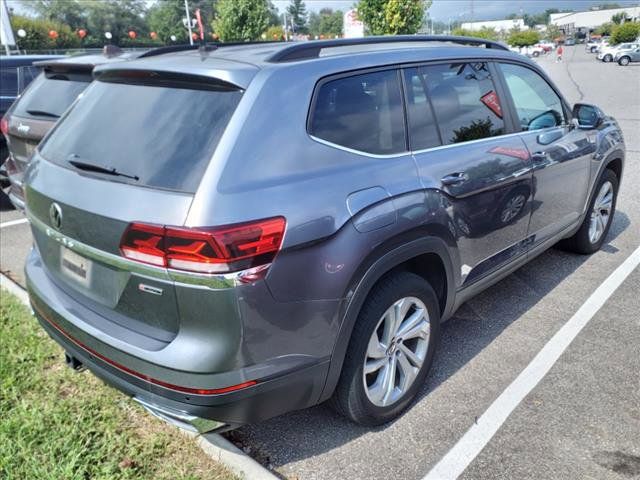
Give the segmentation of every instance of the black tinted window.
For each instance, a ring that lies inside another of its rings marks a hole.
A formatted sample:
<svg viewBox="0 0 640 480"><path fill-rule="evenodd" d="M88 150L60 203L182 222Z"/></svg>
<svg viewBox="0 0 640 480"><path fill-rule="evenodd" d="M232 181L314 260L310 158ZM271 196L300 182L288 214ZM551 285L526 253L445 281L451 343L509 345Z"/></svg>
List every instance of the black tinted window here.
<svg viewBox="0 0 640 480"><path fill-rule="evenodd" d="M364 74L337 79L323 83L317 94L310 126L310 133L318 138L353 149L376 154L390 154L405 151L405 138L400 86L396 70Z"/></svg>
<svg viewBox="0 0 640 480"><path fill-rule="evenodd" d="M444 144L450 144L500 135L504 133L504 126L501 102L498 96L487 64L479 61L474 63L460 63L422 67L423 78L426 83L433 108L440 130Z"/></svg>
<svg viewBox="0 0 640 480"><path fill-rule="evenodd" d="M541 76L529 68L511 64L499 64L514 102L520 125L522 130L535 130L565 124L565 118L561 99Z"/></svg>
<svg viewBox="0 0 640 480"><path fill-rule="evenodd" d="M405 70L405 85L409 123L410 145L413 150L417 150L424 149L440 145L440 139L437 126L434 119L431 105L427 93L427 88L424 76L418 68L414 68Z"/></svg>
<svg viewBox="0 0 640 480"><path fill-rule="evenodd" d="M117 170L128 175L137 176L138 180L117 177L117 179L139 185L191 192L195 192L217 144L242 95L240 90L224 90L177 88L165 86L148 86L95 81L58 125L41 149L42 157L69 168L69 159Z"/></svg>
<svg viewBox="0 0 640 480"><path fill-rule="evenodd" d="M17 96L17 71L16 67L7 67L3 66L0 70L0 95L4 96L13 97Z"/></svg>
<svg viewBox="0 0 640 480"><path fill-rule="evenodd" d="M24 93L16 105L13 113L20 116L29 116L49 118L58 118L70 106L79 94L83 92L91 80L91 75L86 75L86 81L68 80L66 76L60 75L48 78L42 73L34 80L30 86Z"/></svg>

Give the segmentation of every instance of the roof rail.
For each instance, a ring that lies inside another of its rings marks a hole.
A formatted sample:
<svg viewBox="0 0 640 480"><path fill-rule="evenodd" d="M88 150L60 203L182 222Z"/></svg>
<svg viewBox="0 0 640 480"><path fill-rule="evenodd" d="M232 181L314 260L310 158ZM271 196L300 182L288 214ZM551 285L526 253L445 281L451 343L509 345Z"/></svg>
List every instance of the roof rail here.
<svg viewBox="0 0 640 480"><path fill-rule="evenodd" d="M182 51L196 49L200 46L196 44L192 45L188 44L179 44L177 45L172 45L153 48L141 54L136 58L144 58L153 56Z"/></svg>
<svg viewBox="0 0 640 480"><path fill-rule="evenodd" d="M203 52L207 52L215 50L222 47L237 46L266 44L277 43L283 43L278 41L251 41L245 42L240 41L236 42L214 42L194 43L193 45L187 44L172 45L154 48L143 53L136 58L143 58L177 52L191 50L199 50Z"/></svg>
<svg viewBox="0 0 640 480"><path fill-rule="evenodd" d="M322 49L337 47L357 45L385 44L415 42L451 42L465 45L480 46L497 49L508 50L507 47L497 42L473 37L442 35L397 35L395 36L373 36L369 37L313 41L296 43L277 52L267 60L273 63L279 63L307 59L318 58Z"/></svg>

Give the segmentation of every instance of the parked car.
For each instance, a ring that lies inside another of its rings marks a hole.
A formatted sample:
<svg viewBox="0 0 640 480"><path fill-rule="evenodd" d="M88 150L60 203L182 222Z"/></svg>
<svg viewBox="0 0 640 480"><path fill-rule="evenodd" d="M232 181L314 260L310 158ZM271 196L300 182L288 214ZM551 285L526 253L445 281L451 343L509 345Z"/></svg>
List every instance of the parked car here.
<svg viewBox="0 0 640 480"><path fill-rule="evenodd" d="M6 112L19 95L38 74L38 68L33 66L34 62L56 58L60 58L60 55L12 55L10 56L0 56L0 130L2 134L0 134L0 185L3 189L8 186L8 181L4 165L8 155L8 151L6 141L4 135L5 122L1 121Z"/></svg>
<svg viewBox="0 0 640 480"><path fill-rule="evenodd" d="M547 53L553 50L554 50L555 46L553 42L546 40L542 40L535 46L540 48L545 52L543 53Z"/></svg>
<svg viewBox="0 0 640 480"><path fill-rule="evenodd" d="M26 207L35 243L26 263L26 282L35 315L49 335L65 349L68 364L76 368L84 366L164 419L201 432L231 428L330 400L338 412L358 423L375 426L398 417L421 391L440 339L440 326L461 304L558 242L571 251L588 254L601 248L613 219L626 151L618 123L595 106L569 103L536 63L489 40L452 37L392 36L295 43L220 46L95 67L95 80L37 148L25 175Z"/></svg>
<svg viewBox="0 0 640 480"><path fill-rule="evenodd" d="M574 46L576 43L575 39L571 38L569 38L565 40L564 43L565 46Z"/></svg>
<svg viewBox="0 0 640 480"><path fill-rule="evenodd" d="M24 195L22 187L23 175L31 155L41 140L78 96L91 83L93 68L97 65L121 62L142 56L148 56L174 50L179 46L165 47L147 51L125 52L116 47L109 46L100 54L91 54L39 61L34 64L42 71L33 83L13 105L5 115L4 119L6 131L2 131L6 137L10 154L6 162L6 172L10 185L8 192L9 198L15 207L24 210Z"/></svg>
<svg viewBox="0 0 640 480"><path fill-rule="evenodd" d="M602 39L600 38L596 38L588 41L585 46L585 50L590 53L594 53L598 52L599 48L606 42Z"/></svg>
<svg viewBox="0 0 640 480"><path fill-rule="evenodd" d="M619 65L624 66L628 65L632 62L640 62L640 45L638 47L632 50L628 50L617 52L614 57L614 61L616 61Z"/></svg>
<svg viewBox="0 0 640 480"><path fill-rule="evenodd" d="M625 52L633 50L639 47L640 45L639 43L623 43L614 45L604 48L604 47L598 52L597 59L602 61L606 63L613 61L615 56L620 52Z"/></svg>

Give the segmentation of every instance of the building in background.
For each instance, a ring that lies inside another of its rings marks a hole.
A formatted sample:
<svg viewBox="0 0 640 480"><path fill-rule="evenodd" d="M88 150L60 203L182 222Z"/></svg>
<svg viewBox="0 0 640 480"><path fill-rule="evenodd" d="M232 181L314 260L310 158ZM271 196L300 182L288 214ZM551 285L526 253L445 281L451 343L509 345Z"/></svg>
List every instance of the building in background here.
<svg viewBox="0 0 640 480"><path fill-rule="evenodd" d="M462 23L461 28L463 29L475 31L480 30L485 27L494 29L498 32L506 32L514 28L524 30L528 28L525 24L523 19L516 19L487 21L470 22Z"/></svg>
<svg viewBox="0 0 640 480"><path fill-rule="evenodd" d="M578 12L556 13L550 15L550 24L556 25L567 36L575 34L579 32L584 33L588 33L606 22L610 22L612 17L617 14L625 13L628 19L637 21L640 20L640 6L631 7L601 10L595 10Z"/></svg>

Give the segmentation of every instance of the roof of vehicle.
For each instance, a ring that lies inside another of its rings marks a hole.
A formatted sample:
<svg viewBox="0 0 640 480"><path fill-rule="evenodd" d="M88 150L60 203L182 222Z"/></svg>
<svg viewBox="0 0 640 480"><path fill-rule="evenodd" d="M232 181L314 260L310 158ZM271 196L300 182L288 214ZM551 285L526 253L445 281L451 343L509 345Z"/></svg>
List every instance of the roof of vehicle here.
<svg viewBox="0 0 640 480"><path fill-rule="evenodd" d="M311 62L335 62L337 66L348 62L349 68L358 69L393 63L423 62L425 49L429 51L429 60L476 58L508 58L528 62L525 57L509 51L507 47L499 43L475 38L442 36L396 36L392 37L366 37L362 39L346 39L323 41L293 42L263 42L243 44L211 44L200 47L183 47L182 51L149 57L144 55L123 65L103 64L96 67L94 75L99 76L108 71L125 70L140 70L177 73L214 78L246 88L259 70L301 65Z"/></svg>
<svg viewBox="0 0 640 480"><path fill-rule="evenodd" d="M4 55L0 57L0 62L5 66L20 66L31 65L32 63L52 59L57 59L64 58L64 55L12 55L8 56Z"/></svg>

